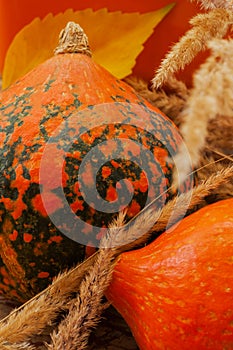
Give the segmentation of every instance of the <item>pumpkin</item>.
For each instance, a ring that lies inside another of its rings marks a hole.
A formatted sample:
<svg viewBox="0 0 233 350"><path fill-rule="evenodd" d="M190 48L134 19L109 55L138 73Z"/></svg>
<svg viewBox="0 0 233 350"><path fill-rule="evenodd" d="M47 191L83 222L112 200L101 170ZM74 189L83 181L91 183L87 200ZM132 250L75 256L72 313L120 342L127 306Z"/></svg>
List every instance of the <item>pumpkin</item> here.
<svg viewBox="0 0 233 350"><path fill-rule="evenodd" d="M131 87L116 78L92 60L86 36L80 26L70 22L62 33L60 43L56 55L37 67L0 94L0 157L1 161L0 234L0 253L1 257L0 278L0 292L6 293L8 297L23 301L46 287L58 272L82 260L96 248L109 223L115 216L117 211L126 208L128 220L136 214L149 202L158 196L157 207L163 205L172 195L168 190L174 165L171 159L177 151L181 138L174 124L156 108L137 95ZM180 187L181 191L191 188L192 181L191 177Z"/></svg>
<svg viewBox="0 0 233 350"><path fill-rule="evenodd" d="M141 350L169 349L196 350L212 349L216 350L233 348L233 233L233 214L232 209L233 197L208 205L184 218L179 224L162 234L151 243L140 249L121 254L115 266L111 283L106 294L109 300L122 315L130 327Z"/></svg>
<svg viewBox="0 0 233 350"><path fill-rule="evenodd" d="M157 10L173 2L172 0L150 0L142 2L138 0L132 1L126 1L120 0L116 2L112 2L108 0L103 0L96 2L92 0L87 0L83 2L75 0L69 0L65 2L61 0L51 2L47 1L40 2L36 1L32 4L29 0L21 0L19 5L18 0L2 0L0 3L0 35L1 39L0 46L0 73L3 69L4 59L8 48L15 35L26 25L31 22L34 18L38 16L42 18L51 12L56 14L69 8L76 10L82 10L86 8L91 8L95 10L106 7L109 11L136 12L146 13L147 12ZM152 79L155 71L159 66L161 61L171 45L179 39L189 27L189 19L201 11L200 7L195 3L189 1L177 0L176 5L171 12L159 25L144 46L144 51L139 55L134 69L133 74L143 78L148 81ZM181 76L186 82L190 84L193 71L202 59L200 58L190 65L190 69L186 69Z"/></svg>

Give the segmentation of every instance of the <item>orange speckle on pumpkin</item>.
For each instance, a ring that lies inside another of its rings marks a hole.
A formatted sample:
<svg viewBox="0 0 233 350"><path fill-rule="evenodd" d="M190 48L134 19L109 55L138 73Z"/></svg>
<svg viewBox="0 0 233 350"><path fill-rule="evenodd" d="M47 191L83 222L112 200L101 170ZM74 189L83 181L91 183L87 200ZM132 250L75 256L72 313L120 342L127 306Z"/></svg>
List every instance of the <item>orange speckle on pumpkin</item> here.
<svg viewBox="0 0 233 350"><path fill-rule="evenodd" d="M5 197L1 198L1 201L4 205L6 209L6 210L13 211L14 207L14 202L9 198L3 198Z"/></svg>
<svg viewBox="0 0 233 350"><path fill-rule="evenodd" d="M41 157L40 152L37 153L32 156L27 161L26 159L24 164L29 171L30 176L31 178L34 182L38 182L39 180L39 172ZM27 155L28 154L30 153L29 150L26 150Z"/></svg>
<svg viewBox="0 0 233 350"><path fill-rule="evenodd" d="M111 165L115 168L119 168L120 166L120 164L114 160L111 160Z"/></svg>
<svg viewBox="0 0 233 350"><path fill-rule="evenodd" d="M133 187L134 185L135 190L139 190L140 192L145 193L148 189L148 182L146 174L143 171L140 175L140 179L133 182Z"/></svg>
<svg viewBox="0 0 233 350"><path fill-rule="evenodd" d="M61 199L51 192L44 192L43 195L43 200L46 201L46 210L45 208L42 200L42 196L39 194L36 195L32 200L32 204L35 210L36 210L39 212L45 217L50 214L54 212L59 208L63 207L63 205Z"/></svg>
<svg viewBox="0 0 233 350"><path fill-rule="evenodd" d="M30 262L29 265L31 267L33 267L37 264L34 262Z"/></svg>
<svg viewBox="0 0 233 350"><path fill-rule="evenodd" d="M107 131L108 135L108 139L112 139L112 138L116 137L116 129L114 124L109 124L108 127L108 133ZM104 134L104 129L102 131Z"/></svg>
<svg viewBox="0 0 233 350"><path fill-rule="evenodd" d="M54 236L50 237L50 240L53 242L60 243L63 239L63 237L61 236Z"/></svg>
<svg viewBox="0 0 233 350"><path fill-rule="evenodd" d="M83 211L84 207L83 206L83 202L82 200L78 200L76 201L70 205L70 207L73 211L75 213L78 211Z"/></svg>
<svg viewBox="0 0 233 350"><path fill-rule="evenodd" d="M32 234L26 233L24 233L23 236L24 242L29 243L30 243L33 238Z"/></svg>
<svg viewBox="0 0 233 350"><path fill-rule="evenodd" d="M8 279L7 278L3 278L3 282L7 285L11 284L10 283Z"/></svg>
<svg viewBox="0 0 233 350"><path fill-rule="evenodd" d="M4 132L0 132L0 146L2 149L6 138L6 133Z"/></svg>
<svg viewBox="0 0 233 350"><path fill-rule="evenodd" d="M106 166L103 166L102 171L102 176L105 180L110 174L111 176L111 172L112 172L110 168Z"/></svg>
<svg viewBox="0 0 233 350"><path fill-rule="evenodd" d="M49 276L49 272L43 271L39 273L38 274L38 278L48 278Z"/></svg>
<svg viewBox="0 0 233 350"><path fill-rule="evenodd" d="M140 175L140 179L139 184L140 191L144 193L145 192L148 190L148 182L146 174L143 171Z"/></svg>
<svg viewBox="0 0 233 350"><path fill-rule="evenodd" d="M81 152L77 150L73 150L71 153L67 153L67 157L69 157L69 156L78 160L81 160Z"/></svg>
<svg viewBox="0 0 233 350"><path fill-rule="evenodd" d="M47 215L47 213L43 205L42 199L40 194L37 194L32 200L32 204L34 208L34 209L41 213L42 216L46 217Z"/></svg>
<svg viewBox="0 0 233 350"><path fill-rule="evenodd" d="M42 256L43 254L43 249L45 248L46 242L43 243L45 244L43 244L39 242L38 242L34 248L33 250L34 256Z"/></svg>
<svg viewBox="0 0 233 350"><path fill-rule="evenodd" d="M168 153L166 149L158 147L155 147L153 151L154 155L156 159L161 165L161 166L165 166L166 165L166 161L168 156Z"/></svg>
<svg viewBox="0 0 233 350"><path fill-rule="evenodd" d="M62 186L65 187L67 186L67 182L69 179L69 177L67 173L65 172L63 172L62 175Z"/></svg>
<svg viewBox="0 0 233 350"><path fill-rule="evenodd" d="M92 129L92 134L96 136L94 137L101 137L104 132L105 132L106 126L107 125L99 125L99 126ZM109 135L111 135L111 130L113 125L111 124L109 124L108 127L109 131Z"/></svg>
<svg viewBox="0 0 233 350"><path fill-rule="evenodd" d="M130 206L129 210L128 215L132 217L136 215L141 209L140 205L134 200L132 200L132 204Z"/></svg>
<svg viewBox="0 0 233 350"><path fill-rule="evenodd" d="M13 286L15 286L15 281L11 278L10 274L9 274L4 266L0 268L0 273L3 277L3 281L5 278L9 283L10 284ZM1 287L0 285L0 289L1 291Z"/></svg>
<svg viewBox="0 0 233 350"><path fill-rule="evenodd" d="M18 236L18 233L15 229L12 234L9 234L9 237L11 241L15 241L16 240Z"/></svg>
<svg viewBox="0 0 233 350"><path fill-rule="evenodd" d="M127 136L127 138L136 139L137 137L137 132L134 126L130 125L126 125L122 126L122 128Z"/></svg>
<svg viewBox="0 0 233 350"><path fill-rule="evenodd" d="M57 124L58 125L63 122L63 119L61 115L59 114L56 116L55 116L52 118L47 119L47 121L45 121L43 125L44 125L45 129L49 136L50 135L51 135L54 130L54 128ZM46 97L44 95L44 101L41 103L48 103L48 101ZM67 103L69 103L68 99L66 102ZM71 103L72 103L71 99L70 102ZM63 103L63 101L60 102Z"/></svg>
<svg viewBox="0 0 233 350"><path fill-rule="evenodd" d="M82 134L80 138L82 139L84 143L91 144L93 143L95 139L95 135L90 134L92 135L87 134L89 133L85 133L83 134Z"/></svg>
<svg viewBox="0 0 233 350"><path fill-rule="evenodd" d="M7 276L7 274L6 270L4 266L0 267L0 274L3 276Z"/></svg>
<svg viewBox="0 0 233 350"><path fill-rule="evenodd" d="M22 196L23 195L19 194L18 198L14 205L14 211L12 213L12 217L16 220L21 217L23 210L26 210L27 208L27 207L22 198Z"/></svg>
<svg viewBox="0 0 233 350"><path fill-rule="evenodd" d="M9 234L9 233L13 232L14 228L13 229L13 225L9 217L5 217L5 219L3 221L2 229L3 233ZM0 238L1 242L3 239L3 238L1 235Z"/></svg>
<svg viewBox="0 0 233 350"><path fill-rule="evenodd" d="M74 187L74 191L77 196L80 196L81 194L80 189L80 185L78 181L76 183L75 181Z"/></svg>
<svg viewBox="0 0 233 350"><path fill-rule="evenodd" d="M23 169L22 164L20 164L16 167L15 171L16 177L15 175L15 180L12 180L11 186L14 187L16 187L21 195L23 195L26 191L28 188L30 184L30 180L24 178L23 173Z"/></svg>
<svg viewBox="0 0 233 350"><path fill-rule="evenodd" d="M110 202L111 202L116 200L118 196L117 195L116 189L115 189L111 184L107 190L106 195L106 200Z"/></svg>

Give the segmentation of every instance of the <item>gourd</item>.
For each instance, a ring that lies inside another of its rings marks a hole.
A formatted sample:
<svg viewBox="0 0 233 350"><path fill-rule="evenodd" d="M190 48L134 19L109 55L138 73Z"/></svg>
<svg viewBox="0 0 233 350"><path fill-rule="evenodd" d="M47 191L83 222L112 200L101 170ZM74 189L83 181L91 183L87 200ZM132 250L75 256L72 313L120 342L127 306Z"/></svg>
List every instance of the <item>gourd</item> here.
<svg viewBox="0 0 233 350"><path fill-rule="evenodd" d="M135 12L144 13L157 10L173 2L172 0L148 0L143 2L138 0L130 1L120 0L116 2L107 0L103 0L96 2L92 0L87 0L83 2L76 0L69 0L65 1L59 0L52 2L41 2L35 1L33 7L29 0L21 0L20 7L18 0L2 0L0 4L0 73L3 69L4 59L8 48L15 35L26 25L31 22L34 18L39 17L43 18L49 13L56 14L70 8L77 10L82 10L86 8L91 8L95 10L102 8L106 8L110 11ZM133 74L145 79L149 82L153 77L154 72L159 66L161 61L171 45L179 39L189 27L189 20L201 10L199 6L194 2L177 0L174 9L163 20L156 28L153 34L145 44L144 49L138 58L134 69ZM187 69L182 76L187 83L190 83L193 71L199 63L198 61Z"/></svg>
<svg viewBox="0 0 233 350"><path fill-rule="evenodd" d="M233 217L232 213L233 197L208 205L184 218L180 223L168 232L163 233L151 243L140 249L123 253L119 257L114 269L112 281L106 293L109 300L122 315L130 327L139 347L143 350L170 349L194 350L215 349L231 349L233 345L233 280L232 276L233 260Z"/></svg>
<svg viewBox="0 0 233 350"><path fill-rule="evenodd" d="M60 271L81 261L96 248L103 232L117 213L102 208L91 198L96 186L98 194L107 204L116 201L118 196L123 198L128 191L128 187L133 186L134 192L128 206L126 218L130 219L144 207L148 196L149 202L158 196L157 208L173 195L167 191L171 183L171 177L174 165L171 159L177 151L181 138L174 124L156 108L137 95L131 87L114 77L92 60L87 38L82 29L71 21L62 33L59 45L54 56L37 67L0 94L0 125L1 141L0 156L1 162L0 233L0 292L6 294L10 298L22 301L27 299L47 286ZM144 160L149 175L134 162ZM96 152L91 157L89 163L84 163L85 156L95 148ZM147 153L142 153L146 147L155 159L154 165ZM87 202L83 189L87 188L92 203ZM190 177L183 186L183 190L188 189L192 182ZM95 174L93 167L100 159L102 163ZM130 181L131 185L119 181L125 178ZM82 178L78 177L83 163Z"/></svg>

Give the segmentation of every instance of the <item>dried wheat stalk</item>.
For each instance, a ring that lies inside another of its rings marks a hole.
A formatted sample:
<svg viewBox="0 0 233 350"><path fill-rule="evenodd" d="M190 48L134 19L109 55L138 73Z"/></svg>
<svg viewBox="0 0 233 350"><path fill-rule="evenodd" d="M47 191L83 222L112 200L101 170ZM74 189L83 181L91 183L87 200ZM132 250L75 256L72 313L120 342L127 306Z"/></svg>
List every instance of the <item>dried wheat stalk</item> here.
<svg viewBox="0 0 233 350"><path fill-rule="evenodd" d="M88 343L88 339L91 331L97 325L103 311L110 304L102 301L105 291L109 285L114 267L114 261L116 254L114 247L116 236L110 232L104 237L103 237L100 243L100 248L97 254L97 257L93 265L91 266L81 282L77 298L73 299L70 307L68 316L59 324L58 329L51 334L52 343L47 345L48 350L61 350L65 348L67 350L77 349L81 350L85 349ZM125 214L120 212L117 223L121 227L124 222Z"/></svg>
<svg viewBox="0 0 233 350"><path fill-rule="evenodd" d="M15 344L11 344L6 342L7 343L1 344L1 350L36 350L36 348L28 343L24 342L26 343Z"/></svg>
<svg viewBox="0 0 233 350"><path fill-rule="evenodd" d="M226 155L219 151L211 148L207 146L206 148L208 149L213 153L218 154L216 155L221 156L221 160L223 158L230 161L231 162L233 162L233 154L231 155Z"/></svg>
<svg viewBox="0 0 233 350"><path fill-rule="evenodd" d="M90 333L97 324L104 310L109 304L102 301L105 291L110 283L114 265L112 262L114 258L113 250L101 249L95 262L84 278L80 286L78 295L71 303L67 317L59 324L58 329L51 334L52 343L46 346L50 350L64 350L62 349L70 350L77 349L81 350L85 349L88 343L88 340Z"/></svg>
<svg viewBox="0 0 233 350"><path fill-rule="evenodd" d="M233 94L232 96L233 86L233 39L216 39L209 42L208 46L211 50L211 54L194 75L194 86L191 90L186 102L186 106L181 113L183 122L181 125L180 130L183 136L185 145L188 149L194 167L198 165L200 156L200 151L203 149L207 135L207 128L209 120L213 119L221 115L233 117ZM179 153L173 158L178 168L183 170L178 174L182 182L187 175L190 163L183 155L182 145ZM233 118L232 119L232 133L233 131Z"/></svg>
<svg viewBox="0 0 233 350"><path fill-rule="evenodd" d="M47 349L52 350L60 350L64 349L69 350L77 349L81 350L85 349L88 343L88 339L91 331L97 325L102 313L105 308L109 306L109 302L103 302L104 293L110 283L112 274L114 267L114 261L116 253L113 247L115 238L113 234L109 234L102 238L97 256L92 266L88 270L81 283L77 297L72 300L67 317L59 324L58 329L51 334L51 344L47 344ZM123 225L124 215L120 214L118 225Z"/></svg>
<svg viewBox="0 0 233 350"><path fill-rule="evenodd" d="M217 8L223 8L231 10L233 10L233 0L195 0L199 3L200 3L202 8L207 10Z"/></svg>
<svg viewBox="0 0 233 350"><path fill-rule="evenodd" d="M49 287L39 294L17 309L12 311L11 313L0 322L0 348L5 342L14 343L18 343L30 340L31 337L36 334L40 334L46 326L51 324L61 310L65 310L68 306L67 303L70 298L71 294L78 290L80 284L84 274L89 267L91 267L96 257L95 255L85 261L85 265L81 264L77 267L65 273L66 277L64 280L64 274L59 275Z"/></svg>
<svg viewBox="0 0 233 350"><path fill-rule="evenodd" d="M175 79L170 79L162 89L157 91L152 91L148 88L148 84L143 80L134 76L128 78L124 80L135 89L139 94L153 105L158 108L171 119L172 119L178 127L182 121L180 116L186 100L189 95L189 91L186 85L182 82Z"/></svg>
<svg viewBox="0 0 233 350"><path fill-rule="evenodd" d="M223 38L226 34L230 26L233 22L233 12L222 8L217 8L206 14L199 14L190 20L190 24L193 26L172 48L163 60L152 81L154 89L157 89L163 85L170 78L181 69L182 70L187 64L191 63L197 54L201 51L207 49L207 44L211 39L218 38Z"/></svg>
<svg viewBox="0 0 233 350"><path fill-rule="evenodd" d="M215 151L218 151L225 155L230 155L233 151L233 136L232 138L233 130L233 118L230 116L218 115L217 118L211 120L208 124L208 134L206 140L204 152L208 157L211 156L217 160L219 157ZM225 160L225 165L230 163ZM213 173L212 169L209 171Z"/></svg>

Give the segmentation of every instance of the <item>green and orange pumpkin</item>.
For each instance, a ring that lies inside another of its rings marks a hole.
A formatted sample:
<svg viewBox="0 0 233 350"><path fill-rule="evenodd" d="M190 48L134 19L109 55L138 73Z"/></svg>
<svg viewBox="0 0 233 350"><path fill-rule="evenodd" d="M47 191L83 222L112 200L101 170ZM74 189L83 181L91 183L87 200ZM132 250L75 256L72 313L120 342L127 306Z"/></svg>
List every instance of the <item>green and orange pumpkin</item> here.
<svg viewBox="0 0 233 350"><path fill-rule="evenodd" d="M61 38L61 45L65 45L68 53L59 48L56 55L39 66L0 94L0 160L1 164L0 183L0 293L5 293L8 298L24 301L47 286L58 272L83 260L92 250L90 246L96 247L106 227L116 214L86 201L81 190L86 187L91 198L95 182L98 194L107 204L116 201L118 197L124 197L133 186L133 195L127 208L127 218L129 219L139 212L148 202L158 197L157 207L166 202L172 194L167 191L171 184L174 165L171 159L177 151L181 138L174 124L161 112L139 96L130 86L118 80L103 68L92 61L88 45L84 47L85 35L75 24L69 23ZM84 159L95 146L94 156L82 167L83 175L79 180L78 175ZM80 226L70 222L70 215L75 218L79 216L84 224ZM180 190L186 190L193 182L189 178ZM92 167L100 161L101 165L94 175ZM81 45L71 41L69 29L73 40L81 38ZM151 160L151 154L156 158L155 164ZM132 185L121 180L128 179ZM148 174L143 169L145 164ZM120 202L120 209L125 205ZM94 233L93 227L98 228Z"/></svg>

